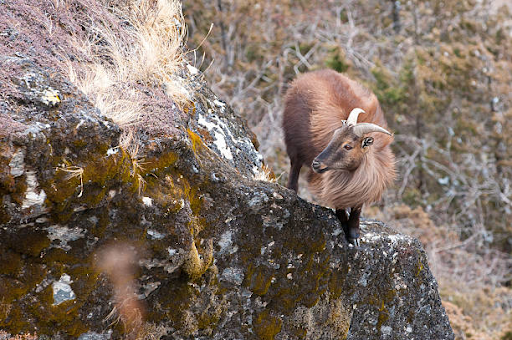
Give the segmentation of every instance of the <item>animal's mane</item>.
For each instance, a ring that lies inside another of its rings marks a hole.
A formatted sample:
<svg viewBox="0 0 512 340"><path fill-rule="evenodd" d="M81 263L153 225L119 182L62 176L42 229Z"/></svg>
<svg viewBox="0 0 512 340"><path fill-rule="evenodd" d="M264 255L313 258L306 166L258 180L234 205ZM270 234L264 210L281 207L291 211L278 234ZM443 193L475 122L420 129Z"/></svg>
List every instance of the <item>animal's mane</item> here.
<svg viewBox="0 0 512 340"><path fill-rule="evenodd" d="M366 203L378 201L386 187L393 182L396 176L395 165L395 158L388 145L380 150L371 150L364 157L360 166L353 172L337 170L332 170L322 174L318 174L311 170L309 174L309 190L319 201L328 206L335 207L339 209L361 206Z"/></svg>

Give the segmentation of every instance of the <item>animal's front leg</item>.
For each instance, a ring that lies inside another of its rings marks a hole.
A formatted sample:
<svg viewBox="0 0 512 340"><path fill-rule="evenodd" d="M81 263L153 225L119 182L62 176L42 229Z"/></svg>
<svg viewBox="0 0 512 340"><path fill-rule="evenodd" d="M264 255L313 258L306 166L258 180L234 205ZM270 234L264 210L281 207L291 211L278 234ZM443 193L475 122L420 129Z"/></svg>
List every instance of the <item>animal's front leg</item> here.
<svg viewBox="0 0 512 340"><path fill-rule="evenodd" d="M339 220L341 224L347 240L349 240L348 236L349 234L349 227L348 223L349 219L347 211L344 209L336 209L336 215Z"/></svg>
<svg viewBox="0 0 512 340"><path fill-rule="evenodd" d="M359 223L360 225L360 216L362 207L356 207L351 209L350 215L348 219L346 235L348 242L356 246L360 245L359 239L360 235Z"/></svg>
<svg viewBox="0 0 512 340"><path fill-rule="evenodd" d="M292 191L298 192L298 182L300 171L302 164L298 162L295 160L291 160L291 164L290 169L288 182L287 186L288 188L294 190Z"/></svg>

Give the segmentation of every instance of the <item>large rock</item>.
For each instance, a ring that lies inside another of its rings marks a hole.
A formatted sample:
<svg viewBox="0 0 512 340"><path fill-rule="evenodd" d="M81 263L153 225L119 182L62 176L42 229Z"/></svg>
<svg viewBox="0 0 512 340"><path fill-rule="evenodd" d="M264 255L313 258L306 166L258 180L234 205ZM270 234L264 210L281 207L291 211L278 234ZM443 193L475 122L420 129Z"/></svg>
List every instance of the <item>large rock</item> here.
<svg viewBox="0 0 512 340"><path fill-rule="evenodd" d="M193 93L187 113L169 105L168 112L174 123L172 133L147 134L140 142L139 156L134 160L119 144L120 128L106 118L56 69L33 56L11 54L0 56L3 100L0 106L0 330L13 334L28 332L57 339L77 338L86 339L120 338L125 334L142 337L145 332L171 339L452 339L453 335L437 291L437 284L428 267L426 255L418 241L398 233L376 221L363 221L361 247L347 245L342 230L332 210L308 203L277 184L253 179L261 177L262 161L254 146L255 138L241 119L209 90L194 69L184 67L183 73L189 80ZM141 327L114 321L126 315L114 271L110 277L100 272L105 250L114 247L132 251L138 269L132 274L139 302Z"/></svg>

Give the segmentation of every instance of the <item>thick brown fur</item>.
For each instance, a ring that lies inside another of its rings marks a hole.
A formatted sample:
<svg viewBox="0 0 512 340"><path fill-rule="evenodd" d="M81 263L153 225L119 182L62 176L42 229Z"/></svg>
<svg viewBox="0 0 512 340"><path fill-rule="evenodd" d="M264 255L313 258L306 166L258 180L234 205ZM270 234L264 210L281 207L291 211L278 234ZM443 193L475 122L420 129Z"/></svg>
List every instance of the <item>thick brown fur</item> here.
<svg viewBox="0 0 512 340"><path fill-rule="evenodd" d="M296 169L305 164L309 169L308 181L310 191L322 203L337 209L360 207L364 204L379 200L385 188L395 180L395 159L390 147L393 137L382 133L373 132L367 135L374 138L374 142L364 154L361 163L355 171L337 170L333 169L320 174L311 170L311 163L328 145L335 130L342 126L342 120L346 120L353 108L360 108L366 111L359 116L358 123L364 122L373 123L387 129L387 124L376 96L360 84L333 70L320 70L300 75L292 84L286 95L282 126L283 125L285 140L292 167L291 173L297 173ZM294 179L290 178L289 186L293 188Z"/></svg>

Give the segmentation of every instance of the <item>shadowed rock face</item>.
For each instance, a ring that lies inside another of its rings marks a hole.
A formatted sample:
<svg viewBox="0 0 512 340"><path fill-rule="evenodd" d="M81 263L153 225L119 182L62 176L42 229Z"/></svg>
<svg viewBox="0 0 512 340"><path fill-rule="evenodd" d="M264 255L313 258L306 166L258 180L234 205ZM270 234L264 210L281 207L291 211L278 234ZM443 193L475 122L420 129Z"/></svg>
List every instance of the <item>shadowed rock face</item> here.
<svg viewBox="0 0 512 340"><path fill-rule="evenodd" d="M147 133L140 146L139 168L119 145L120 128L104 117L51 63L41 67L42 59L12 53L0 56L5 100L0 105L0 311L0 329L12 334L29 332L58 339L115 339L134 331L127 320L114 321L122 305L110 279L96 269L100 250L111 244L121 245L135 254L134 287L144 309L138 330L159 328L166 339L452 339L453 335L437 291L437 285L428 267L426 255L417 240L397 233L380 222L362 221L362 247L355 248L347 244L340 225L331 210L305 202L290 191L276 184L252 180L261 169L261 159L254 146L255 138L242 120L210 91L199 75L184 68L194 93L186 113L169 104L168 112L174 125L171 133Z"/></svg>

